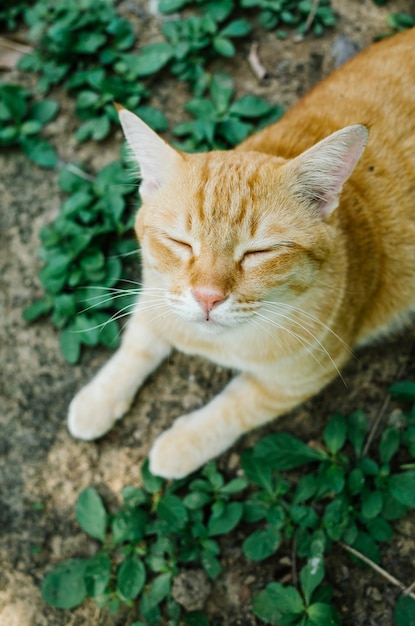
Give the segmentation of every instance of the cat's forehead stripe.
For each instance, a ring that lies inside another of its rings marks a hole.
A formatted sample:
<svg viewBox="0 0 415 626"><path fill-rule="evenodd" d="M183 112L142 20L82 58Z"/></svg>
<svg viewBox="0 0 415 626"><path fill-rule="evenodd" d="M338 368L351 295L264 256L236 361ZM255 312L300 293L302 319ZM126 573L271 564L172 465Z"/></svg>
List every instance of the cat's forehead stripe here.
<svg viewBox="0 0 415 626"><path fill-rule="evenodd" d="M200 221L223 221L225 217L228 225L234 227L247 221L251 234L255 233L258 224L258 220L252 209L255 201L255 185L258 181L259 176L258 165L246 161L242 163L237 159L224 158L219 160L213 159L211 155L207 155L199 171L200 181L196 188L194 195L194 208ZM192 217L188 215L188 224L192 224Z"/></svg>

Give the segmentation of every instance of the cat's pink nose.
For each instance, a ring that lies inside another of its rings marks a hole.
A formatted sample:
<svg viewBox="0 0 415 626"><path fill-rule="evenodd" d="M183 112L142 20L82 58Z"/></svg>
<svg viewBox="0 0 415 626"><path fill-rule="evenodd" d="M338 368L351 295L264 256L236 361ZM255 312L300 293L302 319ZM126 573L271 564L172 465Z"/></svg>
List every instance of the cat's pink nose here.
<svg viewBox="0 0 415 626"><path fill-rule="evenodd" d="M201 287L192 290L192 294L202 307L204 311L208 314L214 307L224 301L226 298L225 294L219 291Z"/></svg>

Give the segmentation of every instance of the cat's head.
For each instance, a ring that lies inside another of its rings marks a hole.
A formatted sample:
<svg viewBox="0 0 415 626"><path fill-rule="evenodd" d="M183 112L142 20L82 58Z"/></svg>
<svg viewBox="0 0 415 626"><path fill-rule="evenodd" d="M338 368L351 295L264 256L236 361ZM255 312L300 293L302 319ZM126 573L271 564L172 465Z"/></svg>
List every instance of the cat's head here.
<svg viewBox="0 0 415 626"><path fill-rule="evenodd" d="M163 288L172 312L201 326L218 329L233 327L249 319L269 300L289 301L298 297L313 284L320 269L329 259L335 246L334 230L330 218L338 203L343 184L353 170L365 146L367 135L365 127L357 125L340 130L291 161L261 153L238 150L191 154L182 153L168 144L131 112L121 109L119 113L122 126L133 155L140 168L142 207L138 213L136 230L141 243L143 260L146 268Z"/></svg>

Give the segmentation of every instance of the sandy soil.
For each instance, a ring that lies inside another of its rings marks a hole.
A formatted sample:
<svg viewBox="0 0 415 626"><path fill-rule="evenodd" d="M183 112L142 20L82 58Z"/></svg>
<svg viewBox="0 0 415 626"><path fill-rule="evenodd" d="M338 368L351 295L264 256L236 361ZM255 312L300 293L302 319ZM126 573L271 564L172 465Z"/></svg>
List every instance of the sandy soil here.
<svg viewBox="0 0 415 626"><path fill-rule="evenodd" d="M175 354L146 384L127 417L107 437L96 443L81 443L70 438L65 425L67 406L75 391L109 358L104 350L86 352L78 366L68 366L59 353L58 335L46 320L30 325L22 321L21 310L42 293L37 276L40 266L37 255L39 229L57 216L62 199L55 171L44 171L33 165L18 150L0 153L0 331L1 359L0 382L1 398L0 421L0 626L104 626L127 625L134 621L134 614L123 613L114 617L88 603L73 611L55 611L43 603L38 589L47 570L64 558L94 553L95 547L78 528L73 509L80 490L93 484L109 502L116 501L122 486L139 482L139 467L156 435L178 414L202 404L224 385L231 374L209 363ZM248 44L241 44L237 58L228 64L240 93L255 93L288 106L334 67L333 44L341 34L361 48L369 44L375 34L386 31L386 12L413 9L412 0L393 0L384 8L376 7L371 0L336 0L334 4L339 17L336 28L319 40L311 36L296 45L291 38L281 43L271 34L261 34L260 57L270 76L259 83L247 65ZM360 352L345 370L346 387L339 379L317 397L291 415L268 427L267 431L282 429L297 433L306 440L317 438L331 413L362 408L375 418L383 402L389 385L399 378L415 378L414 328L392 342ZM249 626L257 623L250 610L251 596L275 576L287 574L286 554L254 567L243 558L238 533L225 539L223 546L225 573L215 584L205 607L217 626ZM358 568L339 548L330 559L329 576L336 589L336 601L346 626L390 626L397 591L371 570ZM62 163L80 159L98 168L118 157L119 133L103 145L77 145L72 134L76 124L72 102L60 91L53 93L63 103L59 119L48 127L51 141L57 146ZM400 521L394 542L385 550L383 566L408 585L414 580L415 516ZM187 95L185 89L174 87L169 77L155 86L155 103L164 110L173 124L183 118L182 105ZM130 0L125 0L120 8L135 21L141 44L157 37L160 22ZM237 468L240 451L262 433L250 434L219 462L224 469ZM28 82L32 79L12 72L4 75L5 80Z"/></svg>

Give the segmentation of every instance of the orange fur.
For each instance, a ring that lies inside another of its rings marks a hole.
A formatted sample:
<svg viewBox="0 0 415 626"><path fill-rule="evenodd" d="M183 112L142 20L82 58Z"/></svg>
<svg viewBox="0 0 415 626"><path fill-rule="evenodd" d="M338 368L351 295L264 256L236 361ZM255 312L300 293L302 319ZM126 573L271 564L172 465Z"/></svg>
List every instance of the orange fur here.
<svg viewBox="0 0 415 626"><path fill-rule="evenodd" d="M241 372L221 394L201 409L183 417L157 439L149 455L153 472L170 478L184 476L230 446L241 434L288 410L314 394L336 376L354 348L396 328L409 319L415 304L415 29L368 48L311 91L277 123L248 139L233 151L188 155L173 149L132 114L121 109L120 120L142 174L143 205L137 216L137 231L143 254L144 287L119 351L71 403L68 427L74 435L88 440L102 435L127 409L138 387L173 346L187 353L199 354Z"/></svg>

